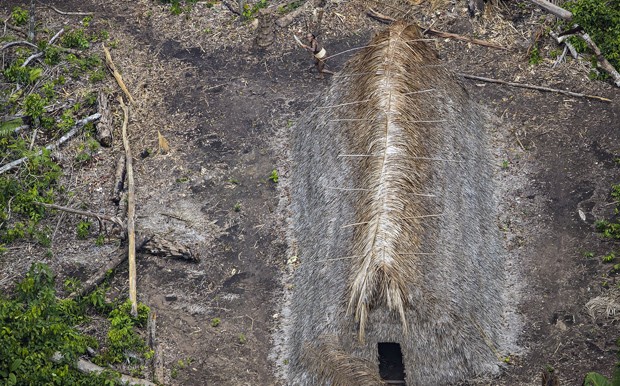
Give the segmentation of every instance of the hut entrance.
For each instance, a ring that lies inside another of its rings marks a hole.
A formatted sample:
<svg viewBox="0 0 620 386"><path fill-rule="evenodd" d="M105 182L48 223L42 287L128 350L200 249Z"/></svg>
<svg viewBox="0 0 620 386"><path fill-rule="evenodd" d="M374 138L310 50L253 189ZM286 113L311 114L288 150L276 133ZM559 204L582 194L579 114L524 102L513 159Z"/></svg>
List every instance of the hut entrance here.
<svg viewBox="0 0 620 386"><path fill-rule="evenodd" d="M389 385L406 385L405 378L405 372L400 344L391 342L379 342L378 345L379 367L380 378L385 381Z"/></svg>

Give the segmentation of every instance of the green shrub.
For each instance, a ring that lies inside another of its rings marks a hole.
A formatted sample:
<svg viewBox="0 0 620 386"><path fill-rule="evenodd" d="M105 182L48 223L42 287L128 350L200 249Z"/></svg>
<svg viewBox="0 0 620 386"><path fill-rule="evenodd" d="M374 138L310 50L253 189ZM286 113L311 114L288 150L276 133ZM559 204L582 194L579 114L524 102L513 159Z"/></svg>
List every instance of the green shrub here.
<svg viewBox="0 0 620 386"><path fill-rule="evenodd" d="M33 264L26 276L16 287L14 296L10 298L0 294L0 379L4 379L6 385L112 385L117 384L117 374L86 375L78 372L74 364L75 360L86 351L87 346L97 347L96 341L80 332L76 327L85 320L82 308L75 300L57 299L54 288L55 280L49 268L41 264ZM51 359L58 351L62 356L62 360L55 362Z"/></svg>
<svg viewBox="0 0 620 386"><path fill-rule="evenodd" d="M574 22L579 24L592 38L600 49L602 53L607 59L616 69L620 68L620 1L598 0L573 0L564 3L564 7L573 13L573 20L565 27L570 28ZM571 41L580 52L584 52L587 46L582 39L571 38Z"/></svg>
<svg viewBox="0 0 620 386"><path fill-rule="evenodd" d="M11 19L14 24L18 26L26 24L29 18L29 13L27 10L23 9L20 7L13 7L11 15Z"/></svg>

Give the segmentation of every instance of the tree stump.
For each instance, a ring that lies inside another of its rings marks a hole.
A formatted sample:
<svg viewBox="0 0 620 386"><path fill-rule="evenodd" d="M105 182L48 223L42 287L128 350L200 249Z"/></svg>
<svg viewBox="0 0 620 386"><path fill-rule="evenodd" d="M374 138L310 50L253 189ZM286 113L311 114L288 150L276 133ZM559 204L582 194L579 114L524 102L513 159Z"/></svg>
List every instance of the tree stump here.
<svg viewBox="0 0 620 386"><path fill-rule="evenodd" d="M259 10L257 20L258 18L258 22L257 33L255 40L256 45L262 48L265 48L273 44L275 36L274 31L274 20L273 13L269 10L264 8Z"/></svg>

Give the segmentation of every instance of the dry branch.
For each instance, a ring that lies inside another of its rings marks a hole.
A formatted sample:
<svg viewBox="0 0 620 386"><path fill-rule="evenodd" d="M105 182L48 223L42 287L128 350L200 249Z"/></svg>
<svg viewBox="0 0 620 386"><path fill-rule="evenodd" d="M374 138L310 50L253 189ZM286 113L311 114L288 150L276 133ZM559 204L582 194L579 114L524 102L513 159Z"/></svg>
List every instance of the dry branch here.
<svg viewBox="0 0 620 386"><path fill-rule="evenodd" d="M38 49L38 47L34 44L30 42L26 41L13 41L15 42L10 42L6 44L0 48L0 51L2 51L10 47L18 45L25 45Z"/></svg>
<svg viewBox="0 0 620 386"><path fill-rule="evenodd" d="M99 121L96 126L96 139L102 146L106 147L110 147L112 144L112 120L111 113L109 108L107 95L100 90L98 97L98 109L101 116Z"/></svg>
<svg viewBox="0 0 620 386"><path fill-rule="evenodd" d="M73 299L77 297L81 297L91 292L98 285L102 283L108 274L108 272L114 271L127 257L127 248L123 248L122 250L118 252L103 266L92 276L84 283L81 289L75 292L71 293L68 297L69 299Z"/></svg>
<svg viewBox="0 0 620 386"><path fill-rule="evenodd" d="M54 11L55 12L62 15L69 16L91 16L95 14L92 12L65 12L60 10L49 4L45 4L40 2L39 3L48 7Z"/></svg>
<svg viewBox="0 0 620 386"><path fill-rule="evenodd" d="M620 88L620 75L616 69L612 66L602 54L598 47L586 32L579 34L593 51L597 59L599 66L611 76L614 80L615 85Z"/></svg>
<svg viewBox="0 0 620 386"><path fill-rule="evenodd" d="M317 7L321 0L307 0L304 4L287 14L283 16L276 20L276 23L279 27L284 28L291 24L295 18L296 18L301 14L312 7Z"/></svg>
<svg viewBox="0 0 620 386"><path fill-rule="evenodd" d="M549 34L556 40L558 44L564 44L570 52L572 57L577 60L578 56L578 55L576 50L573 45L569 42L567 40L570 35L568 35L558 36L558 34L552 31Z"/></svg>
<svg viewBox="0 0 620 386"><path fill-rule="evenodd" d="M111 55L108 49L103 44L103 48L106 59L106 63L109 69L112 73L118 84L127 97L131 103L135 103L127 88L123 80L121 75L116 68L116 67L112 60Z"/></svg>
<svg viewBox="0 0 620 386"><path fill-rule="evenodd" d="M477 76L465 74L458 74L467 79L481 81L491 83L501 84L510 86L537 90L541 91L558 93L575 97L579 97L591 99L595 99L601 101L608 102L612 102L612 100L603 97L579 93L569 91L565 90L557 89L547 87L528 84L509 82L501 80Z"/></svg>
<svg viewBox="0 0 620 386"><path fill-rule="evenodd" d="M529 0L533 3L542 8L548 12L562 19L567 20L571 20L573 16L571 12L564 9L560 7L545 0Z"/></svg>
<svg viewBox="0 0 620 386"><path fill-rule="evenodd" d="M164 379L163 364L163 357L161 351L161 346L158 344L156 336L156 313L151 310L147 323L147 343L149 347L153 350L152 367L153 376L152 378L154 382L159 383L163 383Z"/></svg>
<svg viewBox="0 0 620 386"><path fill-rule="evenodd" d="M53 151L65 142L72 137L86 124L94 121L100 118L100 114L96 113L77 122L73 129L68 132L55 143L47 146L46 147L47 150ZM0 174L1 174L18 166L22 163L26 161L29 157L24 157L14 161L1 167L0 168ZM40 155L44 152L41 149L36 155Z"/></svg>
<svg viewBox="0 0 620 386"><path fill-rule="evenodd" d="M31 61L39 57L43 56L44 52L42 51L37 53L36 53L28 57L21 66L22 67L26 67L30 62ZM52 45L57 38L63 33L64 33L64 28L60 28L62 29L57 33L49 40L48 45Z"/></svg>
<svg viewBox="0 0 620 386"><path fill-rule="evenodd" d="M101 367L83 359L78 359L75 364L75 365L80 372L88 374L92 373L98 374L110 369L108 369ZM156 386L156 384L144 379L137 378L122 374L120 374L120 379L123 385L135 385L152 386ZM59 352L57 352L52 356L51 360L56 363L60 363L63 359L63 355Z"/></svg>
<svg viewBox="0 0 620 386"><path fill-rule="evenodd" d="M436 30L429 28L422 28L423 34L452 39L468 42L474 44L497 49L507 50L507 48L493 43L478 39L472 38L465 36L447 32ZM371 8L368 9L367 15L372 18L378 21L386 24L390 24L396 21L396 19L386 15L380 13Z"/></svg>
<svg viewBox="0 0 620 386"><path fill-rule="evenodd" d="M135 244L135 191L133 175L132 158L130 146L127 133L127 128L129 117L129 111L120 95L118 99L123 111L124 117L122 127L122 133L123 143L125 151L128 190L127 227L127 231L129 243L128 247L129 271L129 295L132 306L130 311L134 317L137 317L137 307L136 268L135 255L136 251Z"/></svg>
<svg viewBox="0 0 620 386"><path fill-rule="evenodd" d="M54 209L66 212L80 215L88 217L96 218L99 222L100 229L102 229L102 221L104 220L112 223L119 226L123 232L126 226L123 223L119 218L91 212L74 209L53 204L49 204L40 202L34 202L35 204L43 206L47 208Z"/></svg>

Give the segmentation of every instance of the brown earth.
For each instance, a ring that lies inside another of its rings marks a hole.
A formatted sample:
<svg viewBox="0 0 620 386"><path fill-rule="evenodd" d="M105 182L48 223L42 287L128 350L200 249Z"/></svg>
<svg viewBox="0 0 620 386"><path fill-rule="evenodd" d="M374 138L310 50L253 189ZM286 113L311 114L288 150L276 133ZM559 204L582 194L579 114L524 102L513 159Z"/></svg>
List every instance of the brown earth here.
<svg viewBox="0 0 620 386"><path fill-rule="evenodd" d="M197 3L189 13L176 17L157 1L50 1L62 10L94 12L93 28L107 30L116 47L111 52L137 102L131 108L130 134L135 160L137 192L137 230L158 233L194 245L202 260L197 265L140 254L138 261L138 297L158 314L158 334L164 349L168 385L261 385L284 384L274 376L276 366L270 358L273 332L277 331L288 261L285 231L286 193L267 178L275 168L285 182L287 133L294 121L330 81L315 81L308 54L295 47L290 35L304 30L311 15L303 15L288 28L276 30L276 42L265 50L255 45L252 24L240 20L221 4ZM615 362L617 322L603 317L593 320L586 312L585 303L604 292L603 281L614 287L616 280L599 258L615 247L594 232L593 221L611 216L609 187L618 181L620 146L620 93L608 83L588 80L588 65L570 59L553 69L551 58L530 66L525 52L544 13L529 6L501 5L477 20L467 18L463 2L430 10L427 5L413 8L409 16L424 25L490 40L510 48L507 52L440 38L434 42L440 55L455 71L600 95L615 100L611 103L463 80L471 96L498 116L494 134L501 214L497 222L505 235L513 298L522 321L517 344L522 348L511 353L502 376L479 384L508 385L540 384L540 371L547 365L554 367L563 385L579 385L589 370L609 375ZM19 278L33 261L45 261L61 276L89 277L116 248L112 242L97 248L92 240L76 241L74 230L78 220L67 214L46 220L57 228L50 258L34 245L17 245L0 258L0 283L4 287ZM329 67L336 72L355 51L343 52L363 44L382 26L363 14L369 5L386 14L398 14L391 5L360 2L328 2L321 37L330 54L345 52L329 60ZM64 204L74 206L83 203L93 212L115 213L110 197L115 161L123 151L118 134L112 149L103 149L85 169L67 169L64 183L76 194ZM41 5L42 18L53 23L49 28L78 24L82 17L59 15ZM110 283L115 293L127 293L127 267L122 265ZM157 147L157 130L169 140L172 150L167 156L149 152ZM557 45L545 37L540 41L543 58ZM0 12L5 15L22 2L10 0L0 5ZM192 363L171 376L178 359ZM119 94L111 78L106 85L107 92ZM221 320L219 327L211 327L213 317ZM277 366L283 366L285 358L278 358Z"/></svg>

